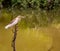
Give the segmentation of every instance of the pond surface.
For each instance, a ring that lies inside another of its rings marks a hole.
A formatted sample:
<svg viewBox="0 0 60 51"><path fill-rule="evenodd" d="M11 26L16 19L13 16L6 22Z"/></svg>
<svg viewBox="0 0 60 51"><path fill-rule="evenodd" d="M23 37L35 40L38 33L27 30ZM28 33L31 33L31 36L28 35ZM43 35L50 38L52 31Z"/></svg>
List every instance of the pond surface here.
<svg viewBox="0 0 60 51"><path fill-rule="evenodd" d="M5 10L1 10L1 12L0 16L1 14L0 19L0 51L12 51L11 42L12 44L13 35L13 31L11 30L14 30L14 26L13 28L10 28L6 30L5 27L12 19L18 15L22 15L27 17L26 18L21 20L21 22L19 22L18 26L18 30L16 42L16 51L60 51L60 28L56 28L57 24L56 26L54 25L60 22L60 20L59 22L60 16L58 9L56 13L56 10L54 13L53 11L51 12L46 13L45 11L41 12L41 10L39 11L34 11L30 10L29 12L29 10L25 11L27 10L22 11L16 10L15 12L15 10L11 12L12 11L9 12ZM53 19L53 21L51 20L50 19L51 18L52 19ZM47 18L49 17L50 17L50 18Z"/></svg>

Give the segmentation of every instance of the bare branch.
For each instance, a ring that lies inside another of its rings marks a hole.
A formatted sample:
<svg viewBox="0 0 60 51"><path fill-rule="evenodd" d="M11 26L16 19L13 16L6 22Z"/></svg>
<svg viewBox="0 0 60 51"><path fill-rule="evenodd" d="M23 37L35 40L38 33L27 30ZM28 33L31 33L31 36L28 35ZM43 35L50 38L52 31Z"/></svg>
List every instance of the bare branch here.
<svg viewBox="0 0 60 51"><path fill-rule="evenodd" d="M16 47L15 46L16 42L17 30L17 25L15 25L14 32L14 36L12 42L13 51L16 51Z"/></svg>

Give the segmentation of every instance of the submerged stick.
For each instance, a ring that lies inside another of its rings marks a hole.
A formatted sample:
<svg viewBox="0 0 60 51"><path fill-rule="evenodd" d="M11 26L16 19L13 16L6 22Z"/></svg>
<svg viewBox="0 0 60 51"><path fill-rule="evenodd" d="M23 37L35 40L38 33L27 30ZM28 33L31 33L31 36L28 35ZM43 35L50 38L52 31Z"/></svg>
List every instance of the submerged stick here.
<svg viewBox="0 0 60 51"><path fill-rule="evenodd" d="M53 46L49 49L47 50L50 51L54 48Z"/></svg>
<svg viewBox="0 0 60 51"><path fill-rule="evenodd" d="M14 32L14 36L12 42L13 51L16 51L16 46L15 48L16 43L16 39L17 33L17 25L15 25L14 30L13 34Z"/></svg>

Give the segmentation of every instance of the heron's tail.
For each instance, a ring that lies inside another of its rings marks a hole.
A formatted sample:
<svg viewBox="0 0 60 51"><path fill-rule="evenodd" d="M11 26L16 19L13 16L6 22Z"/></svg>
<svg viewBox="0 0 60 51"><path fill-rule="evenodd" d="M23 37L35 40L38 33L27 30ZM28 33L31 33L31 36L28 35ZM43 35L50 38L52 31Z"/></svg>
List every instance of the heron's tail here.
<svg viewBox="0 0 60 51"><path fill-rule="evenodd" d="M5 29L7 29L12 26L9 24L5 26Z"/></svg>

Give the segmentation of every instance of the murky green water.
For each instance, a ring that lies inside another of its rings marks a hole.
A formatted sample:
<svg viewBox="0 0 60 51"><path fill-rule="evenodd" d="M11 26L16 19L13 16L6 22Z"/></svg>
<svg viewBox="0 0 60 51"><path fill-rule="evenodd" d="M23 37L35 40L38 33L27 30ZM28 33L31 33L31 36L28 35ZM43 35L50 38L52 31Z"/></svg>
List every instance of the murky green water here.
<svg viewBox="0 0 60 51"><path fill-rule="evenodd" d="M47 12L46 14L45 11L43 13L39 11L34 11L34 13L31 9L31 11L22 11L22 12L17 10L15 13L14 11L14 13L3 10L2 10L1 14L0 18L1 16L0 21L0 51L12 51L11 42L12 44L13 34L12 29L14 28L7 29L7 30L4 28L6 24L7 25L11 20L13 15L13 17L14 17L20 14L21 15L23 15L27 17L28 18L22 19L22 22L19 22L18 29L17 37L16 42L16 51L50 51L48 50L53 51L60 51L60 32L59 29L60 31L59 27L58 30L56 27L52 26L50 26L54 23L59 22L59 20L57 21L55 20L60 18L56 18L59 17L60 17L60 16L59 12L57 12L52 15L50 14L54 12L49 13L48 15L47 17ZM53 22L52 23L51 25L49 21L48 23L45 18L46 16L47 18L49 15L53 17L54 15L55 18ZM38 21L35 22L36 19L34 19L34 21L30 18L32 17L36 17L37 16ZM44 18L42 19L41 17L39 21L39 18L40 16ZM36 24L37 24L36 28L34 25ZM32 24L32 20L34 23L35 24ZM38 24L36 23L41 23L42 24ZM49 26L46 25L47 23L48 25ZM37 27L40 26L42 27ZM44 21L41 21L43 20L44 20ZM45 25L44 22L45 21ZM31 20L28 20L29 19Z"/></svg>

